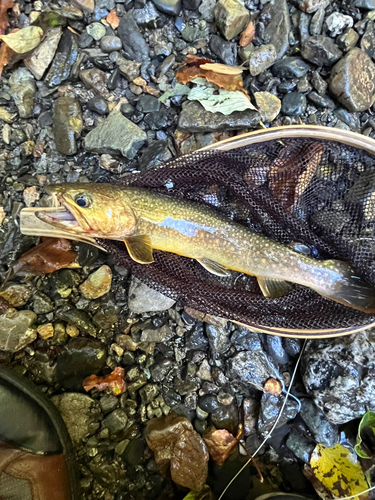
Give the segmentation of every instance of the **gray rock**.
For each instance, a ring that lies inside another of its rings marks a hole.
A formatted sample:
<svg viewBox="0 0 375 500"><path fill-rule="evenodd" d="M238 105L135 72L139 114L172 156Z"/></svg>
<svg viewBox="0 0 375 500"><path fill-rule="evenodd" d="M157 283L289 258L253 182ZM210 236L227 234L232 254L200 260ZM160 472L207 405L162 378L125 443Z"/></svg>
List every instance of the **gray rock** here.
<svg viewBox="0 0 375 500"><path fill-rule="evenodd" d="M214 10L217 0L202 0L201 4L198 9L199 12L204 20L208 22L213 22L214 20Z"/></svg>
<svg viewBox="0 0 375 500"><path fill-rule="evenodd" d="M330 84L330 90L345 107L351 112L358 111L363 111L369 108L373 102L375 91L375 65L364 51L358 48L354 48L332 68Z"/></svg>
<svg viewBox="0 0 375 500"><path fill-rule="evenodd" d="M104 414L111 412L117 408L119 404L119 401L117 397L112 394L104 394L100 399L99 403L101 409Z"/></svg>
<svg viewBox="0 0 375 500"><path fill-rule="evenodd" d="M284 401L284 396L274 396L267 393L263 393L261 401L261 407L258 420L258 430L264 434L269 432L273 426L280 413L280 411ZM296 417L298 410L298 406L296 401L288 399L283 412L276 426L276 429L281 427L290 420Z"/></svg>
<svg viewBox="0 0 375 500"><path fill-rule="evenodd" d="M106 33L106 29L104 25L102 23L98 22L93 22L95 23L89 24L86 28L86 30L90 36L92 36L94 40L98 41L102 39L105 35Z"/></svg>
<svg viewBox="0 0 375 500"><path fill-rule="evenodd" d="M89 316L86 311L80 310L70 306L65 306L56 310L56 318L67 322L76 326L81 332L86 333L92 337L96 337L96 329Z"/></svg>
<svg viewBox="0 0 375 500"><path fill-rule="evenodd" d="M154 111L149 113L145 116L144 121L148 126L151 130L158 130L165 129L168 125L168 118L167 113L163 110L159 111Z"/></svg>
<svg viewBox="0 0 375 500"><path fill-rule="evenodd" d="M294 428L293 428L290 433L287 439L286 444L289 449L295 454L297 458L306 463L309 464L310 462L311 455L315 447L315 443L306 437L301 434Z"/></svg>
<svg viewBox="0 0 375 500"><path fill-rule="evenodd" d="M77 151L76 139L80 136L83 126L80 104L74 98L67 96L58 98L55 102L53 112L53 128L56 147L59 152L66 155L74 155Z"/></svg>
<svg viewBox="0 0 375 500"><path fill-rule="evenodd" d="M46 33L46 37L38 47L33 52L31 56L24 60L25 65L38 81L41 79L53 59L62 35L62 28L58 26L51 29Z"/></svg>
<svg viewBox="0 0 375 500"><path fill-rule="evenodd" d="M155 399L159 392L159 386L156 384L149 383L142 387L139 392L140 397L143 404L148 404L152 402Z"/></svg>
<svg viewBox="0 0 375 500"><path fill-rule="evenodd" d="M325 416L315 405L310 399L302 398L301 401L301 417L309 428L313 435L316 442L325 446L331 447L338 443L339 439L338 429L337 429L336 425L331 424Z"/></svg>
<svg viewBox="0 0 375 500"><path fill-rule="evenodd" d="M299 5L300 9L308 13L313 13L317 11L319 9L326 9L326 7L334 0L302 0L302 1Z"/></svg>
<svg viewBox="0 0 375 500"><path fill-rule="evenodd" d="M253 77L258 75L273 65L277 58L277 54L275 46L272 44L267 45L263 45L253 50L250 55L249 64L250 73Z"/></svg>
<svg viewBox="0 0 375 500"><path fill-rule="evenodd" d="M322 95L314 91L312 91L307 95L307 99L318 108L326 108L335 109L336 106L333 100L327 96L326 95Z"/></svg>
<svg viewBox="0 0 375 500"><path fill-rule="evenodd" d="M83 394L70 392L51 397L51 400L59 410L67 428L74 445L82 445L85 439L97 429L99 425L97 422L101 415L99 407L97 402L88 396Z"/></svg>
<svg viewBox="0 0 375 500"><path fill-rule="evenodd" d="M281 107L281 102L279 98L269 92L255 92L254 95L255 101L261 115L262 122L265 124L270 123L279 115Z"/></svg>
<svg viewBox="0 0 375 500"><path fill-rule="evenodd" d="M210 47L213 53L225 64L233 66L237 64L237 44L231 42L225 41L220 37L216 35L212 35L210 41Z"/></svg>
<svg viewBox="0 0 375 500"><path fill-rule="evenodd" d="M94 151L100 153L106 153L110 154L119 152L125 157L129 159L134 158L140 148L147 139L147 134L136 125L121 114L120 110L115 110L110 113L107 119L102 122L85 137L85 149L88 151Z"/></svg>
<svg viewBox="0 0 375 500"><path fill-rule="evenodd" d="M33 326L37 318L36 314L32 311L26 310L17 311L17 309L9 308L6 313L0 316L0 350L14 352L16 352L22 349L32 342L37 338L37 331Z"/></svg>
<svg viewBox="0 0 375 500"><path fill-rule="evenodd" d="M31 73L25 67L20 67L13 71L9 79L10 87L9 91L16 105L21 118L29 118L33 115L34 101L34 97L36 90L34 79Z"/></svg>
<svg viewBox="0 0 375 500"><path fill-rule="evenodd" d="M79 76L81 80L84 84L87 89L92 90L97 94L103 95L103 97L107 97L109 95L105 84L106 82L105 73L97 68L92 68L80 71Z"/></svg>
<svg viewBox="0 0 375 500"><path fill-rule="evenodd" d="M300 38L301 42L306 39L309 35L309 29L311 18L310 14L300 13L298 26L300 34Z"/></svg>
<svg viewBox="0 0 375 500"><path fill-rule="evenodd" d="M325 10L321 8L319 8L314 14L311 19L309 30L311 36L318 35L322 34L322 30L324 21L325 14Z"/></svg>
<svg viewBox="0 0 375 500"><path fill-rule="evenodd" d="M250 110L235 112L227 116L220 113L213 113L206 111L200 103L196 102L189 102L184 105L179 117L178 128L184 132L213 132L231 130L240 130L246 128L252 128L257 126L260 121L260 117L259 113Z"/></svg>
<svg viewBox="0 0 375 500"><path fill-rule="evenodd" d="M254 331L248 329L244 327L238 327L238 329L232 334L231 341L237 351L241 351L248 350L248 351L255 350L262 350L262 345L258 333Z"/></svg>
<svg viewBox="0 0 375 500"><path fill-rule="evenodd" d="M368 9L370 10L375 9L375 0L355 0L354 2L354 6L360 8Z"/></svg>
<svg viewBox="0 0 375 500"><path fill-rule="evenodd" d="M136 61L129 61L125 59L121 58L117 59L117 64L119 68L120 73L130 82L131 82L136 78L139 76L140 71L141 63L137 63Z"/></svg>
<svg viewBox="0 0 375 500"><path fill-rule="evenodd" d="M56 54L52 62L52 64L44 80L45 85L48 87L54 87L61 84L64 81L69 78L73 64L77 61L78 55L78 48L77 37L70 30L65 30L59 42Z"/></svg>
<svg viewBox="0 0 375 500"><path fill-rule="evenodd" d="M340 59L342 55L342 51L338 47L332 40L332 39L323 35L317 35L311 37L307 39L302 43L301 52L302 57L307 60L319 66L330 66Z"/></svg>
<svg viewBox="0 0 375 500"><path fill-rule="evenodd" d="M86 11L90 13L94 12L95 6L95 0L72 0L72 3L78 8L82 10Z"/></svg>
<svg viewBox="0 0 375 500"><path fill-rule="evenodd" d="M255 351L243 351L236 354L228 360L228 370L229 376L245 384L255 384L258 386L262 387L269 377L279 378L278 371L273 361L261 350L257 350Z"/></svg>
<svg viewBox="0 0 375 500"><path fill-rule="evenodd" d="M308 72L310 68L308 64L301 59L297 57L286 57L281 60L275 63L272 67L272 73L276 76L280 78L286 78L290 79L297 78L301 78L305 76Z"/></svg>
<svg viewBox="0 0 375 500"><path fill-rule="evenodd" d="M150 325L142 330L140 341L143 342L165 342L171 339L173 335L172 331L168 325L164 325L160 328Z"/></svg>
<svg viewBox="0 0 375 500"><path fill-rule="evenodd" d="M126 414L122 409L118 408L106 416L103 420L103 427L108 428L111 436L113 436L117 434L125 428L128 421L128 418Z"/></svg>
<svg viewBox="0 0 375 500"><path fill-rule="evenodd" d="M89 47L94 44L94 40L92 36L87 33L87 31L83 31L85 32L82 32L78 39L78 44L79 48L84 49Z"/></svg>
<svg viewBox="0 0 375 500"><path fill-rule="evenodd" d="M249 11L245 8L243 4L236 0L219 0L214 9L215 22L218 28L227 40L230 40L243 31L249 23L250 17Z"/></svg>
<svg viewBox="0 0 375 500"><path fill-rule="evenodd" d="M289 116L298 116L304 113L306 109L306 98L304 95L297 92L292 92L285 95L282 101L281 111L284 115Z"/></svg>
<svg viewBox="0 0 375 500"><path fill-rule="evenodd" d="M137 278L132 277L129 289L128 302L129 310L134 313L139 314L146 312L159 311L163 311L172 307L175 303L175 301L156 291L141 282Z"/></svg>
<svg viewBox="0 0 375 500"><path fill-rule="evenodd" d="M37 292L33 297L33 309L36 314L46 314L52 311L53 311L54 307L53 303L49 297L41 292Z"/></svg>
<svg viewBox="0 0 375 500"><path fill-rule="evenodd" d="M155 141L148 147L144 150L142 155L139 161L139 167L141 171L145 171L150 168L154 167L172 158L172 154L168 146L167 141L163 140L158 140L160 141Z"/></svg>
<svg viewBox="0 0 375 500"><path fill-rule="evenodd" d="M291 28L288 5L286 0L274 0L264 5L262 12L262 18L268 21L265 29L263 38L266 43L274 45L276 49L277 59L281 58L286 52L289 46L289 36Z"/></svg>
<svg viewBox="0 0 375 500"><path fill-rule="evenodd" d="M145 61L149 59L149 49L136 23L133 18L131 13L127 13L125 16L121 17L120 23L117 30L118 34L122 41L124 53L126 58L132 60L139 62Z"/></svg>
<svg viewBox="0 0 375 500"><path fill-rule="evenodd" d="M325 22L332 38L334 38L340 34L341 34L344 29L351 28L353 25L353 19L351 16L345 15L339 12L334 12L328 16Z"/></svg>
<svg viewBox="0 0 375 500"><path fill-rule="evenodd" d="M156 20L159 16L159 14L154 5L152 2L148 2L143 9L135 9L133 12L133 17L138 25L147 25L151 23Z"/></svg>
<svg viewBox="0 0 375 500"><path fill-rule="evenodd" d="M116 51L120 51L122 48L122 43L121 38L120 38L116 36L109 35L111 36L103 36L100 41L100 47L102 51L106 53L110 53Z"/></svg>
<svg viewBox="0 0 375 500"><path fill-rule="evenodd" d="M198 8L201 4L202 0L183 0L183 5L185 9L192 10L197 10Z"/></svg>
<svg viewBox="0 0 375 500"><path fill-rule="evenodd" d="M368 20L366 27L366 30L361 40L361 48L370 58L374 58L375 56L375 40L374 23L372 20Z"/></svg>
<svg viewBox="0 0 375 500"><path fill-rule="evenodd" d="M145 449L145 443L142 438L138 438L130 441L123 454L122 457L125 462L126 463L132 466L136 466L139 465L143 458Z"/></svg>
<svg viewBox="0 0 375 500"><path fill-rule="evenodd" d="M230 347L229 333L227 328L207 324L205 329L209 344L212 356L216 358L218 354L222 354L226 352Z"/></svg>
<svg viewBox="0 0 375 500"><path fill-rule="evenodd" d="M159 100L155 97L150 95L142 95L139 99L137 103L136 109L141 113L147 113L157 111L161 110L160 109L161 104Z"/></svg>
<svg viewBox="0 0 375 500"><path fill-rule="evenodd" d="M244 435L249 436L252 431L255 430L258 418L259 411L260 405L258 400L249 398L244 398L243 403L243 419Z"/></svg>
<svg viewBox="0 0 375 500"><path fill-rule="evenodd" d="M270 335L265 335L267 350L268 355L277 363L282 365L288 363L289 359L288 355L284 349L282 342L282 338L278 336Z"/></svg>
<svg viewBox="0 0 375 500"><path fill-rule="evenodd" d="M372 329L349 336L317 341L309 341L303 354L302 375L304 384L308 393L313 399L315 403L331 423L339 425L360 417L368 410L375 411L375 331Z"/></svg>
<svg viewBox="0 0 375 500"><path fill-rule="evenodd" d="M157 9L165 14L171 15L178 16L181 10L182 6L182 0L152 0L155 5Z"/></svg>
<svg viewBox="0 0 375 500"><path fill-rule="evenodd" d="M336 41L339 48L343 50L345 52L347 52L357 45L357 43L359 38L359 34L353 29L351 28L338 37Z"/></svg>
<svg viewBox="0 0 375 500"><path fill-rule="evenodd" d="M104 115L108 113L108 102L101 96L95 96L87 102L87 108L92 111L97 113L100 115Z"/></svg>
<svg viewBox="0 0 375 500"><path fill-rule="evenodd" d="M239 418L238 417L238 409L234 405L226 406L220 404L216 410L212 412L211 417L212 422L214 426L218 429L225 429L234 434L235 434L236 430L238 427Z"/></svg>
<svg viewBox="0 0 375 500"><path fill-rule="evenodd" d="M324 94L327 90L328 86L328 84L321 76L317 71L314 71L312 75L311 82L316 91L320 94Z"/></svg>

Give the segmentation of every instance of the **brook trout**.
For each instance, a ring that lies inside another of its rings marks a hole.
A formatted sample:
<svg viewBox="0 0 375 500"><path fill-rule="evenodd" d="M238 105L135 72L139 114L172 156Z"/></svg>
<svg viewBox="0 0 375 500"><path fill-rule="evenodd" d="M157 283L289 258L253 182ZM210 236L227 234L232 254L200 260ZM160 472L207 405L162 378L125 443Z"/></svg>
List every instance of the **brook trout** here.
<svg viewBox="0 0 375 500"><path fill-rule="evenodd" d="M51 225L73 234L81 241L93 237L124 241L130 256L139 263L148 264L153 262L153 249L169 252L197 260L207 271L222 277L228 276L231 270L255 276L265 297L278 297L284 294L293 283L311 288L324 297L364 312L375 312L375 290L356 275L346 263L333 260L319 261L291 247L278 243L226 218L210 207L151 192L145 189L104 184L89 184L61 184L48 186L48 190L61 208L36 212L37 217ZM298 250L304 250L300 244Z"/></svg>

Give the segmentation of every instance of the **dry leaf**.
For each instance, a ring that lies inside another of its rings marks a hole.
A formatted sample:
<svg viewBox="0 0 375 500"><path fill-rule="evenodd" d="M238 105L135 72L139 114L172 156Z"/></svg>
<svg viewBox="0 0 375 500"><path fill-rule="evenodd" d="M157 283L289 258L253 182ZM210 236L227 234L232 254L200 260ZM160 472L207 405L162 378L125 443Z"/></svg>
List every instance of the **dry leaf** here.
<svg viewBox="0 0 375 500"><path fill-rule="evenodd" d="M2 74L3 70L7 65L11 58L14 53L14 52L9 46L4 43L2 43L0 49L0 77Z"/></svg>
<svg viewBox="0 0 375 500"><path fill-rule="evenodd" d="M83 387L86 392L89 391L95 387L100 391L102 391L109 388L114 395L118 396L126 391L127 386L124 379L125 373L124 369L121 367L116 367L110 375L104 376L99 377L95 375L91 375L83 380Z"/></svg>
<svg viewBox="0 0 375 500"><path fill-rule="evenodd" d="M76 259L76 252L72 249L72 245L70 241L62 238L43 238L41 243L24 254L13 264L12 268L15 275L36 275L47 274L68 266Z"/></svg>
<svg viewBox="0 0 375 500"><path fill-rule="evenodd" d="M210 455L217 465L222 466L234 448L237 444L237 440L230 432L225 429L216 429L212 427L203 435L203 439L208 449Z"/></svg>
<svg viewBox="0 0 375 500"><path fill-rule="evenodd" d="M210 63L208 64L213 64L212 61L192 55L188 55L183 63L179 67L176 74L177 81L182 84L185 84L199 77L205 78L206 80L215 84L219 87L231 91L240 91L247 95L248 95L246 91L243 87L243 83L241 74L232 75L219 73L211 70L206 70L200 66Z"/></svg>
<svg viewBox="0 0 375 500"><path fill-rule="evenodd" d="M307 188L314 175L319 164L324 150L324 145L316 142L312 142L304 147L303 152L299 149L292 151L287 147L282 149L278 158L274 161L274 165L268 175L269 186L274 196L284 209L290 212L294 204L297 204L299 198Z"/></svg>
<svg viewBox="0 0 375 500"><path fill-rule="evenodd" d="M38 46L40 42L43 35L43 29L37 26L29 26L16 32L11 33L7 35L0 35L0 39L1 39L15 52L19 54L23 54L29 52Z"/></svg>
<svg viewBox="0 0 375 500"><path fill-rule="evenodd" d="M200 65L200 69L201 68L205 70L213 71L220 74L233 75L238 75L242 74L243 70L241 67L235 66L230 66L222 64L216 63L205 63Z"/></svg>
<svg viewBox="0 0 375 500"><path fill-rule="evenodd" d="M9 24L8 14L7 12L8 10L13 8L15 4L13 0L0 0L0 35L4 35Z"/></svg>
<svg viewBox="0 0 375 500"><path fill-rule="evenodd" d="M119 26L120 20L117 15L116 13L116 9L113 9L108 15L106 19L106 20L110 25L113 28L111 29L115 29Z"/></svg>
<svg viewBox="0 0 375 500"><path fill-rule="evenodd" d="M68 30L77 35L79 35L79 33L69 26L68 25Z"/></svg>
<svg viewBox="0 0 375 500"><path fill-rule="evenodd" d="M242 32L240 36L239 45L242 47L249 45L252 41L255 35L255 27L252 21L250 21L246 29Z"/></svg>
<svg viewBox="0 0 375 500"><path fill-rule="evenodd" d="M274 395L280 395L283 389L281 382L278 380L273 378L269 378L264 385L263 390L267 393Z"/></svg>

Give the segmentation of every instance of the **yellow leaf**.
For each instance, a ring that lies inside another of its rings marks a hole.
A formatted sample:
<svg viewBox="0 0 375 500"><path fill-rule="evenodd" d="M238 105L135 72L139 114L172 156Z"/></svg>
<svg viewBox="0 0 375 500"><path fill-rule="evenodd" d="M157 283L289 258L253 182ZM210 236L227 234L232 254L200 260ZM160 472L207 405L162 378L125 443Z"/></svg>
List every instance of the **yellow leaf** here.
<svg viewBox="0 0 375 500"><path fill-rule="evenodd" d="M311 468L315 476L334 497L339 498L359 494L368 489L367 483L361 466L357 459L356 455L343 446L338 444L330 448L318 444L313 451L310 462ZM366 495L359 495L352 500L363 500L369 497Z"/></svg>
<svg viewBox="0 0 375 500"><path fill-rule="evenodd" d="M222 64L216 63L205 63L200 65L200 68L207 70L213 71L217 73L229 75L238 75L242 74L243 70L243 68L234 66L230 66Z"/></svg>
<svg viewBox="0 0 375 500"><path fill-rule="evenodd" d="M0 35L0 39L2 39L6 44L9 47L16 53L23 54L29 52L38 46L40 42L43 35L43 31L42 28L35 26L29 26L18 31L7 35Z"/></svg>

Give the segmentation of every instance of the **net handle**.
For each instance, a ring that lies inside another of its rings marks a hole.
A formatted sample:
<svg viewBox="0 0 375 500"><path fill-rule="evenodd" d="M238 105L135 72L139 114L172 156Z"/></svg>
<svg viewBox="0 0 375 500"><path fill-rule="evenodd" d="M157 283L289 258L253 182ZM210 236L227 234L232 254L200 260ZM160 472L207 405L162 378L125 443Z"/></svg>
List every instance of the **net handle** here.
<svg viewBox="0 0 375 500"><path fill-rule="evenodd" d="M198 150L198 152L210 150L226 151L250 145L254 143L265 142L287 138L305 138L330 140L365 150L375 156L375 140L369 137L350 131L314 125L291 125L289 126L275 127L253 131L220 141L211 145Z"/></svg>

